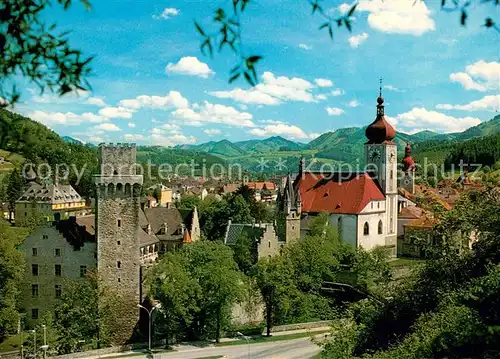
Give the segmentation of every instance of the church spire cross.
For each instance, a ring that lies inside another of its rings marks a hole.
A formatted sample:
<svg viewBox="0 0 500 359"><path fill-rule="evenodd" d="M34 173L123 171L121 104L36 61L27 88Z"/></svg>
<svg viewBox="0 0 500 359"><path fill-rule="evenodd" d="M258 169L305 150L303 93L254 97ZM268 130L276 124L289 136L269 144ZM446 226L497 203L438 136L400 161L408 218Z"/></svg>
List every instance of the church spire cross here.
<svg viewBox="0 0 500 359"><path fill-rule="evenodd" d="M380 85L379 90L379 97L382 98L382 77L380 77L379 81Z"/></svg>

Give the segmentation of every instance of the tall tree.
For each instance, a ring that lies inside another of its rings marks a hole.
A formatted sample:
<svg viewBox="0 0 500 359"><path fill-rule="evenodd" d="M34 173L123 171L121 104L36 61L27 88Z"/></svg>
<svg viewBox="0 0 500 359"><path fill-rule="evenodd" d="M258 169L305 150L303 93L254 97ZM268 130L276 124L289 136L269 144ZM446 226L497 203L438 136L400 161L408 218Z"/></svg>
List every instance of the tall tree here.
<svg viewBox="0 0 500 359"><path fill-rule="evenodd" d="M17 307L20 291L21 283L24 271L24 262L22 253L15 247L20 244L29 232L26 230L12 227L2 219L0 219L0 341L9 333L13 333L17 328L19 317Z"/></svg>
<svg viewBox="0 0 500 359"><path fill-rule="evenodd" d="M9 220L12 220L12 214L15 210L15 205L16 201L20 198L23 192L25 184L25 181L21 175L18 169L14 169L9 176L7 185L6 194L8 201L9 216Z"/></svg>

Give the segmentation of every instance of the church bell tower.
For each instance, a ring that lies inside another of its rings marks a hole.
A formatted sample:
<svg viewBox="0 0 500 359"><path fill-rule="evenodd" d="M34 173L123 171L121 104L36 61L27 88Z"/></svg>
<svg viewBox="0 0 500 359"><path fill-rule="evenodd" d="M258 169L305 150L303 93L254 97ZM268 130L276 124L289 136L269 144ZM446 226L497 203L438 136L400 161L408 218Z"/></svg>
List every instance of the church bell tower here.
<svg viewBox="0 0 500 359"><path fill-rule="evenodd" d="M364 147L366 169L379 184L386 198L386 217L383 229L386 236L385 244L395 248L397 237L397 195L397 146L393 141L396 135L395 129L387 120L385 116L384 101L380 87L380 93L377 99L377 117L367 128L365 133L368 140Z"/></svg>

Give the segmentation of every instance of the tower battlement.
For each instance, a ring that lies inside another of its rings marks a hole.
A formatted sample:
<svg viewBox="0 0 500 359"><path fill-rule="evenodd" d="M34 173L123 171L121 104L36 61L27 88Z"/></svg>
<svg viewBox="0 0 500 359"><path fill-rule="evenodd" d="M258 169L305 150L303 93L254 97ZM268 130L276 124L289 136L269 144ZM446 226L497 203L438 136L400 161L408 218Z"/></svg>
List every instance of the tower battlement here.
<svg viewBox="0 0 500 359"><path fill-rule="evenodd" d="M100 176L125 176L136 175L137 171L136 156L137 152L135 144L123 143L111 144L113 143L107 144L101 143L99 146L98 153L100 172Z"/></svg>

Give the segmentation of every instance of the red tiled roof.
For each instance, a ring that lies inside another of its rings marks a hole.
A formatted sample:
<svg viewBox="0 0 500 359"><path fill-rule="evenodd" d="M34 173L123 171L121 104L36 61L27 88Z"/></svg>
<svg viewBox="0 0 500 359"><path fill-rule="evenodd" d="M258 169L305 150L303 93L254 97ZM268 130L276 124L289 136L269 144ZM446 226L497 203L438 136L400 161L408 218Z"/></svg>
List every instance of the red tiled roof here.
<svg viewBox="0 0 500 359"><path fill-rule="evenodd" d="M349 214L356 214L361 212L370 201L379 200L384 200L385 196L376 182L367 173L353 174L338 173L330 174L306 173L297 178L295 185L299 187L300 194L302 202L302 212L309 212L318 213L323 212Z"/></svg>
<svg viewBox="0 0 500 359"><path fill-rule="evenodd" d="M268 190L275 190L275 184L271 182L250 182L249 184L248 182L248 187L252 189L262 190L264 188L264 184Z"/></svg>
<svg viewBox="0 0 500 359"><path fill-rule="evenodd" d="M425 212L422 208L415 206L410 206L403 208L400 212L397 218L408 219L418 219L424 217L426 213Z"/></svg>

